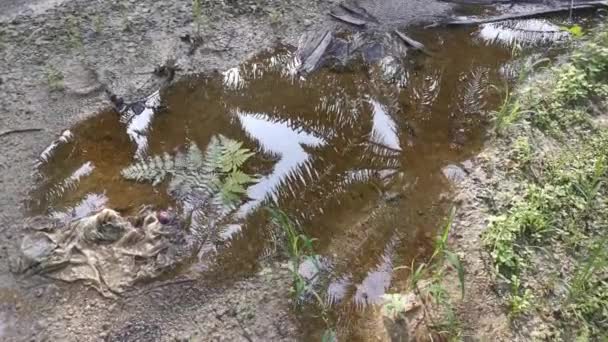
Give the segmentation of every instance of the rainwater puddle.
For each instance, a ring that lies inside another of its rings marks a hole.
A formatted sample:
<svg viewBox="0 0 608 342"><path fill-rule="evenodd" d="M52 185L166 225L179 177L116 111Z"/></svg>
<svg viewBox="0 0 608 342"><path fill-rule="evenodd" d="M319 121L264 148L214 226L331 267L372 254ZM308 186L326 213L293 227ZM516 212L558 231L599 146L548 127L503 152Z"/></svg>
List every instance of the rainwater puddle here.
<svg viewBox="0 0 608 342"><path fill-rule="evenodd" d="M146 109L139 115L121 118L114 110L105 111L71 128L40 169L40 186L32 195L31 214L48 214L68 222L106 207L124 214L135 214L143 204L163 208L179 205L167 194L164 183L155 187L122 179L120 172L137 158L165 153L172 155L195 142L202 150L217 133L239 141L257 154L246 163L246 172L260 175L259 182L247 188L247 198L230 217L230 221L216 238L211 253L203 254L179 272L221 282L253 274L263 259L272 256L273 247L265 207L277 206L293 217L306 233L316 239L315 248L327 277L324 287L325 299L332 305L339 331L363 339L357 328L367 306L378 303L387 291L403 288L407 275L404 270L393 272L393 268L428 256L436 233L449 207L449 184L442 172L445 166L465 161L481 149L489 111L498 105L500 98L488 85L501 85L511 57L511 49L489 41L512 39L512 33L491 37L494 27L478 29L412 29L407 32L435 52L432 57L412 52L404 59L401 72L392 75L390 60L383 60L386 66L355 64L338 70L324 68L304 78L295 74L297 64L292 49L282 48L261 55L241 66L222 73L188 78L149 98L147 103L161 102L162 108L156 112ZM323 330L323 323L312 317L302 319L303 335L318 337Z"/></svg>

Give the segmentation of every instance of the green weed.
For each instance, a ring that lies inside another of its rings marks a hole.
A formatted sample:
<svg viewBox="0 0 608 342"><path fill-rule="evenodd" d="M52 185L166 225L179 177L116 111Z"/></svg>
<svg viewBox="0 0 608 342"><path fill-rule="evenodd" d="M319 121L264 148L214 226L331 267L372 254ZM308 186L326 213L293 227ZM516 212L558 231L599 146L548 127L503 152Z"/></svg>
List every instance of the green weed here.
<svg viewBox="0 0 608 342"><path fill-rule="evenodd" d="M283 235L283 239L285 244L284 249L289 258L289 266L293 279L293 293L297 303L309 295L313 295L321 305L323 302L315 291L312 283L313 279L307 279L302 276L299 271L300 267L303 263L308 261L316 265L318 260L317 256L314 252L313 245L314 239L310 238L298 230L291 219L283 211L276 209L270 209L272 221L276 226L280 228Z"/></svg>
<svg viewBox="0 0 608 342"><path fill-rule="evenodd" d="M523 105L523 103L519 97L513 96L508 83L506 81L502 90L503 96L502 104L500 105L498 110L491 112L491 115L494 121L494 128L497 134L502 134L506 128L519 121L526 115L531 113L530 109ZM523 81L536 67L549 61L548 59L543 58L522 69L519 74L516 84L521 84ZM518 54L517 46L514 46L512 50L512 55L514 56ZM499 87L492 85L491 87L499 93L502 91Z"/></svg>
<svg viewBox="0 0 608 342"><path fill-rule="evenodd" d="M577 38L582 38L585 33L582 27L576 24L568 27L561 27L561 29L568 32L572 37Z"/></svg>
<svg viewBox="0 0 608 342"><path fill-rule="evenodd" d="M458 340L461 334L460 323L452 304L452 300L443 286L445 267L446 263L457 271L462 298L464 298L465 290L465 270L458 256L448 249L448 236L453 223L455 212L453 208L435 243L434 251L427 262L416 265L414 260L410 266L398 266L394 270L405 269L410 269L409 281L411 289L422 301L424 309L424 316L427 321L427 326L438 335L446 338ZM382 307L383 315L394 320L402 316L405 312L405 296L400 294L388 294L383 297L385 301ZM430 279L430 284L422 289L420 283L423 279ZM426 302L427 296L433 303Z"/></svg>
<svg viewBox="0 0 608 342"><path fill-rule="evenodd" d="M45 72L47 83L51 91L58 91L63 90L64 86L64 77L61 71L58 70L58 69L51 65L49 65L48 67L47 65Z"/></svg>
<svg viewBox="0 0 608 342"><path fill-rule="evenodd" d="M514 318L526 313L532 308L532 301L534 297L529 289L521 289L521 281L518 276L512 274L510 281L510 285L511 291L507 298L509 305L509 317Z"/></svg>
<svg viewBox="0 0 608 342"><path fill-rule="evenodd" d="M131 21L128 14L129 12L129 4L127 0L123 0L117 5L121 8L119 9L122 19L122 30L125 32L131 32L132 30L131 25Z"/></svg>
<svg viewBox="0 0 608 342"><path fill-rule="evenodd" d="M521 104L519 100L514 100L507 84L506 83L503 92L504 93L502 103L499 107L499 109L491 113L492 117L493 117L495 130L498 134L502 133L506 128L510 126L514 123L518 121L527 111L523 109ZM498 87L494 86L490 87L496 90L500 91Z"/></svg>
<svg viewBox="0 0 608 342"><path fill-rule="evenodd" d="M315 288L315 284L320 270L318 263L319 257L314 251L313 244L315 239L309 237L300 230L284 211L276 208L268 208L273 223L281 236L279 240L284 253L289 257L289 267L292 277L292 293L295 299L294 303L298 305L302 303L308 298L312 298L317 308L320 312L320 316L327 328L323 336L323 341L335 341L335 333L330 322L328 308L326 303ZM317 270L316 274L310 279L303 276L300 272L300 267L304 262L308 262L315 266Z"/></svg>
<svg viewBox="0 0 608 342"><path fill-rule="evenodd" d="M280 24L282 17L283 16L279 9L271 9L268 11L268 15L270 20L270 24L274 26L276 26Z"/></svg>
<svg viewBox="0 0 608 342"><path fill-rule="evenodd" d="M529 138L526 136L520 136L514 141L513 146L513 150L512 158L518 163L520 167L525 167L529 166L533 156L532 146L530 144Z"/></svg>
<svg viewBox="0 0 608 342"><path fill-rule="evenodd" d="M201 36L201 30L205 23L206 19L206 17L203 10L203 5L202 0L192 0L192 19L196 26L196 30L195 35L197 36Z"/></svg>
<svg viewBox="0 0 608 342"><path fill-rule="evenodd" d="M69 43L72 48L80 50L84 48L83 38L81 30L81 24L78 18L74 16L70 16L67 20L68 39Z"/></svg>
<svg viewBox="0 0 608 342"><path fill-rule="evenodd" d="M100 15L96 14L92 19L94 31L96 34L100 34L102 32L103 28L103 21Z"/></svg>

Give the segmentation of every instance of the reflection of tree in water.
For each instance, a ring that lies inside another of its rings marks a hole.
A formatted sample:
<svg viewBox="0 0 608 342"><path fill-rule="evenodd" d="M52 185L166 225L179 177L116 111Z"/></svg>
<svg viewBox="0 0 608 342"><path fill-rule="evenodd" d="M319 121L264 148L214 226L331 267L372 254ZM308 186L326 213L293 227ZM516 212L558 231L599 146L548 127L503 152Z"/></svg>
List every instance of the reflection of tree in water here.
<svg viewBox="0 0 608 342"><path fill-rule="evenodd" d="M385 290L392 276L386 269L395 247L402 247L405 241L413 241L401 233L396 235L393 229L405 229L404 225L396 226L399 216L397 211L380 209L368 217L369 205L376 202L389 183L402 172L402 151L408 147L403 134L409 134L402 114L394 109L398 101L394 96L399 93L375 89L376 84L353 74L338 74L322 71L305 82L299 82L267 74L264 78L246 80L247 89L228 92L223 100L245 133L247 139L255 142L261 152L275 156L278 160L270 174L264 176L258 184L251 187L248 194L251 199L239 211L240 215L252 214L263 205L276 205L287 211L312 235L318 238L318 251L329 257L332 270L337 273L332 279L348 278L348 296L352 296L359 305L370 303L372 299L367 300L369 288L376 286L375 295ZM254 235L265 234L256 220L250 221L243 231L246 240L255 239ZM366 216L353 224L342 224L341 217L349 213ZM378 286L376 280L381 278L384 283ZM264 246L260 246L258 253L263 253ZM333 280L331 286L338 284Z"/></svg>
<svg viewBox="0 0 608 342"><path fill-rule="evenodd" d="M237 96L230 96L227 102L236 107L233 111L247 136L258 143L262 151L278 155L280 159L272 174L262 179L261 185L255 186L250 196L259 204L263 200L289 207L289 203L298 200L297 214L301 219L308 218L316 212L322 212L326 201L338 200L339 194L348 193L352 185L375 181L379 183L400 169L400 132L391 115L379 102L368 98L365 83L350 75L322 73L306 83L292 82L279 78L267 77L263 79L251 81L248 91ZM269 88L269 82L273 83L272 92L256 90Z"/></svg>

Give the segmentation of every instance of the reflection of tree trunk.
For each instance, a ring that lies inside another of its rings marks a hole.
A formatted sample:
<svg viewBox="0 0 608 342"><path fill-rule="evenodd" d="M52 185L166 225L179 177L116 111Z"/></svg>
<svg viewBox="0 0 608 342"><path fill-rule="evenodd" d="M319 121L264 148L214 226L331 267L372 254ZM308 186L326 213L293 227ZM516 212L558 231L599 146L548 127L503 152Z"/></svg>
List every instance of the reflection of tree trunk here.
<svg viewBox="0 0 608 342"><path fill-rule="evenodd" d="M503 15L486 18L462 19L445 22L444 25L453 26L467 26L483 24L516 19L525 19L544 16L557 13L566 12L571 12L577 10L584 10L608 6L606 0L598 0L596 1L586 1L580 2L576 5L562 5L555 8L531 11L523 13Z"/></svg>

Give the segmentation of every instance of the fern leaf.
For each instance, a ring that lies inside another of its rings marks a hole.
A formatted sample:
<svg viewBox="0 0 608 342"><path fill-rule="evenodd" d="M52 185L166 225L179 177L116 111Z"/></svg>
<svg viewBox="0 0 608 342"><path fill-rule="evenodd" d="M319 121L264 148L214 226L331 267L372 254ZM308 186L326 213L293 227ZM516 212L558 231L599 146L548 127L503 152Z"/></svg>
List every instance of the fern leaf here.
<svg viewBox="0 0 608 342"><path fill-rule="evenodd" d="M152 157L140 162L134 164L122 170L121 174L124 178L141 182L146 181L151 182L156 185L163 181L167 174L174 172L174 164L171 158L167 153L163 157L159 156Z"/></svg>
<svg viewBox="0 0 608 342"><path fill-rule="evenodd" d="M195 143L191 142L188 148L187 157L187 168L190 170L195 171L193 170L198 170L202 167L204 163L203 154L202 152Z"/></svg>
<svg viewBox="0 0 608 342"><path fill-rule="evenodd" d="M212 173L221 168L222 150L220 139L214 136L211 139L206 149L205 154L204 161L201 167L202 171L206 173Z"/></svg>
<svg viewBox="0 0 608 342"><path fill-rule="evenodd" d="M235 141L227 138L223 136L220 136L220 140L222 145L222 155L220 160L221 166L220 168L223 173L231 172L236 170L244 164L254 153L250 152L249 149L242 147L242 142Z"/></svg>
<svg viewBox="0 0 608 342"><path fill-rule="evenodd" d="M236 184L243 185L245 185L256 182L256 178L253 177L239 170L237 170L232 172L226 177L225 182L232 182Z"/></svg>
<svg viewBox="0 0 608 342"><path fill-rule="evenodd" d="M220 208L224 211L234 207L239 203L246 191L246 185L256 182L255 178L243 172L239 169L253 154L249 149L243 148L240 142L219 135L212 137L203 154L195 143L190 143L185 152L179 152L172 156L166 153L161 156L152 157L128 167L121 171L122 176L131 180L151 182L155 185L161 182L170 174L171 180L168 185L168 192L173 196L188 201L195 201L197 207L206 203L216 208Z"/></svg>

